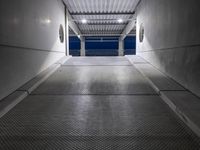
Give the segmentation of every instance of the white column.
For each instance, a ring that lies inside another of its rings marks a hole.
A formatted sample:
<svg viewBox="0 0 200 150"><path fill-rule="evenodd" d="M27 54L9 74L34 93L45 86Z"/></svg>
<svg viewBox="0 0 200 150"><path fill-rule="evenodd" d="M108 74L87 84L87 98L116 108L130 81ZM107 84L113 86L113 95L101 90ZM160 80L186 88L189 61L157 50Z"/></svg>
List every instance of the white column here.
<svg viewBox="0 0 200 150"><path fill-rule="evenodd" d="M79 55L84 56L86 55L85 48L85 38L83 37L81 37L81 48L80 52L81 54Z"/></svg>
<svg viewBox="0 0 200 150"><path fill-rule="evenodd" d="M118 53L118 56L124 56L124 41L121 39L119 39Z"/></svg>
<svg viewBox="0 0 200 150"><path fill-rule="evenodd" d="M66 18L66 24L65 31L66 29L65 34L65 36L66 40L65 38L66 44L66 56L69 56L69 18L68 14L69 16L67 9L66 11L66 16L65 14ZM65 9L66 9L66 8L65 7Z"/></svg>

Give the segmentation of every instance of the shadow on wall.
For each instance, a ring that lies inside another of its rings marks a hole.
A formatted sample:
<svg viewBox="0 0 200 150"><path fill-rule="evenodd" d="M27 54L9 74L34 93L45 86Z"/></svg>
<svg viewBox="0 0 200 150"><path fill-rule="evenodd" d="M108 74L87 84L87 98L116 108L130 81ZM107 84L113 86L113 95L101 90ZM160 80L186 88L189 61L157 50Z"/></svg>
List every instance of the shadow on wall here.
<svg viewBox="0 0 200 150"><path fill-rule="evenodd" d="M178 82L182 85L187 89L200 96L200 50L200 41L199 37L200 29L200 21L196 18L199 18L200 16L199 12L200 2L196 0L186 1L184 3L180 0L173 1L173 0L168 1L150 0L142 0L140 4L137 9L137 35L139 36L140 27L142 23L144 26L144 39L143 43L139 42L139 38L137 38L137 54L141 56L157 68Z"/></svg>

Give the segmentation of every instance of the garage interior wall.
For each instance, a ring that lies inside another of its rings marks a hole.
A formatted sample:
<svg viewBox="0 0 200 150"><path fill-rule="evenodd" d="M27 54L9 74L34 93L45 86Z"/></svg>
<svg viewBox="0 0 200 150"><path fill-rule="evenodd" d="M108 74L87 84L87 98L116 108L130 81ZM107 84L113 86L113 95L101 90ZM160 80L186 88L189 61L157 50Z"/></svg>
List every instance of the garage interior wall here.
<svg viewBox="0 0 200 150"><path fill-rule="evenodd" d="M65 55L65 43L61 43L59 39L59 28L61 23L65 27L65 15L64 6L61 0L50 0L46 1L36 0L19 0L15 1L11 0L0 0L0 22L1 26L0 31L0 93L0 100L15 90L42 71L54 63L59 59Z"/></svg>
<svg viewBox="0 0 200 150"><path fill-rule="evenodd" d="M200 32L200 15L199 11L200 5L200 0L188 0L184 1L180 0L142 0L139 5L137 9L137 54L143 57L161 71L163 72L200 97ZM139 42L139 33L141 24L144 26L144 38L143 42Z"/></svg>

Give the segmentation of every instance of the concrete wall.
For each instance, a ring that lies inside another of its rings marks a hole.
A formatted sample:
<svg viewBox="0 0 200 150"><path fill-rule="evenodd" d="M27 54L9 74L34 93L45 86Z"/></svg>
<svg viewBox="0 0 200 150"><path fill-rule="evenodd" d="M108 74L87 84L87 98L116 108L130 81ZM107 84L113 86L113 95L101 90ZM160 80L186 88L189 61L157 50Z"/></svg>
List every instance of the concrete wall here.
<svg viewBox="0 0 200 150"><path fill-rule="evenodd" d="M177 81L185 87L200 97L200 15L199 11L200 5L200 1L198 0L142 0L137 9L137 54L141 56L163 72ZM139 28L142 23L144 27L144 39L143 43L139 43Z"/></svg>
<svg viewBox="0 0 200 150"><path fill-rule="evenodd" d="M65 27L65 21L64 6L61 0L6 0L1 0L0 3L0 64L0 99L6 96L12 92L52 64L65 55L65 43L61 43L59 39L59 27L61 23Z"/></svg>

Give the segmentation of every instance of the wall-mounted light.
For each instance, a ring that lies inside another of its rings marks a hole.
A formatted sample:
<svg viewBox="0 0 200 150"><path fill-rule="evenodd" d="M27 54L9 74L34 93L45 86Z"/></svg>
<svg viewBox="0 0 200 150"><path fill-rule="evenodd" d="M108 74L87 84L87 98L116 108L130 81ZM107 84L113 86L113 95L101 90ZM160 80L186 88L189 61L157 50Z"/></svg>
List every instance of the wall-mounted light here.
<svg viewBox="0 0 200 150"><path fill-rule="evenodd" d="M140 25L139 34L139 41L142 43L144 39L144 25L142 24Z"/></svg>
<svg viewBox="0 0 200 150"><path fill-rule="evenodd" d="M85 23L86 25L87 21L86 19L82 19L81 21L84 25Z"/></svg>
<svg viewBox="0 0 200 150"><path fill-rule="evenodd" d="M121 19L116 20L119 22L117 23L122 23L124 21Z"/></svg>
<svg viewBox="0 0 200 150"><path fill-rule="evenodd" d="M49 19L47 19L45 20L47 24L50 24L51 22L51 20Z"/></svg>

